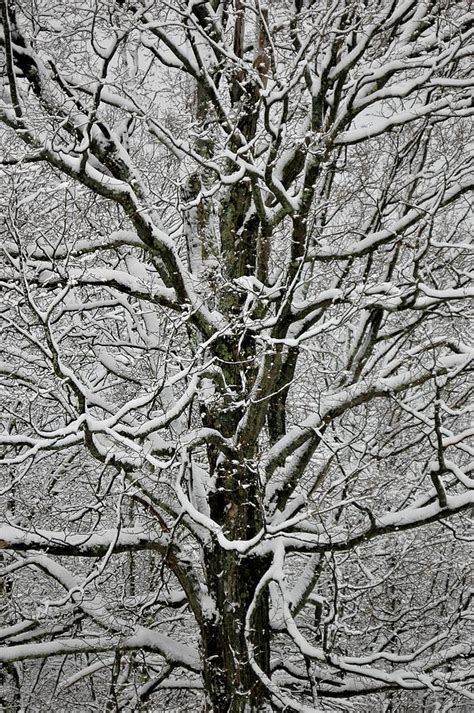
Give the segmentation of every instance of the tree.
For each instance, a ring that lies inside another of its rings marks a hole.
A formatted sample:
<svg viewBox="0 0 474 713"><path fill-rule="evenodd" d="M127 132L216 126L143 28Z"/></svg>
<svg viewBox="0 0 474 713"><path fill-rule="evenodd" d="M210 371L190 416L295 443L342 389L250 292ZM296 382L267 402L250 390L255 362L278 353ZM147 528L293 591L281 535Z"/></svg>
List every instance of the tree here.
<svg viewBox="0 0 474 713"><path fill-rule="evenodd" d="M271 710L447 710L470 700L472 646L468 633L467 521L473 498L470 403L473 350L469 343L469 193L473 180L470 128L473 16L466 1L231 0L80 0L60 8L47 0L2 0L2 308L2 519L0 540L3 556L2 696L5 710L49 710L58 702L69 710L191 710L202 705L213 713Z"/></svg>

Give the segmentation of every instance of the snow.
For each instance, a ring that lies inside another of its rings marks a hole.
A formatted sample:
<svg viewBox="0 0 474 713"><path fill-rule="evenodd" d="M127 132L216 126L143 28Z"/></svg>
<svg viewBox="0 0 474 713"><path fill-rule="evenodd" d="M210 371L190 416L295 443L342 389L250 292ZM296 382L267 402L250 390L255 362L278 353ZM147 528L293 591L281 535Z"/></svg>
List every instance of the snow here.
<svg viewBox="0 0 474 713"><path fill-rule="evenodd" d="M160 536L144 531L143 528L122 528L119 532L115 529L83 534L69 534L63 531L53 531L37 529L32 533L31 530L5 524L0 524L0 541L4 549L40 549L46 551L50 548L64 549L65 554L69 552L78 556L95 556L107 550L114 541L116 551L138 547L165 549L169 546L169 542L165 535Z"/></svg>
<svg viewBox="0 0 474 713"><path fill-rule="evenodd" d="M110 636L104 637L60 638L50 642L32 643L0 648L0 663L9 663L61 655L87 654L117 650L124 651L152 651L161 655L168 661L178 665L183 665L195 671L200 671L200 661L198 652L190 647L179 643L165 635L138 627L137 633L127 637L120 637Z"/></svg>
<svg viewBox="0 0 474 713"><path fill-rule="evenodd" d="M20 573L27 589L12 588L10 614L38 615L38 629L30 618L1 629L10 646L0 650L0 661L15 661L74 653L102 655L67 660L65 687L98 673L102 690L117 652L139 650L151 678L142 686L142 671L118 679L136 701L156 685L187 689L202 686L198 647L180 643L197 639L199 624L219 623L218 591L208 561L216 548L224 561L260 557L271 565L262 575L245 623L251 664L273 697L270 708L317 712L319 692L347 695L396 687L458 696L449 686L468 675L463 659L471 650L459 640L456 619L464 616L438 581L410 584L403 567L425 543L413 529L470 509L474 503L468 369L474 353L457 339L465 323L464 300L471 298L464 221L473 180L455 120L472 112L466 68L470 30L455 9L439 16L436 3L359 3L350 28L337 3L307 3L296 22L276 4L266 2L275 32L272 75L258 98L257 132L245 137L238 126L252 100L251 90L233 107L228 91L233 66L251 71L250 49L236 62L231 48L232 12L224 29L207 3L193 1L127 15L127 3L117 10L131 34L109 68L96 55L83 63L90 75L54 76L46 52L56 52L73 17L41 26L36 44L43 63L27 43L17 56L37 62L44 95L29 89L26 73L17 73L25 124L12 111L6 76L0 117L8 126L5 146L21 163L6 170L15 191L19 237L6 242L7 333L18 325L19 345L7 346L0 371L10 382L1 440L7 464L4 493L19 503L0 525L0 543L6 574ZM272 230L270 264L277 283L255 278L251 263L236 277L217 248L209 262L203 260L200 232L219 243L218 205L236 186L251 187L249 205L239 218L264 223ZM249 468L266 496L242 507L261 506L262 518L247 540L244 528L234 541L222 521L235 510L214 513L212 494L223 491L215 473L235 462ZM268 677L257 665L251 634L259 595L269 589L277 634L271 645L288 669ZM303 353L289 393L286 434L275 443L263 410L281 384L264 366ZM463 518L456 518L455 533L446 528L428 544L445 560L439 570L462 575ZM332 605L333 585L344 602L344 612L334 609L324 649L297 607L303 602ZM392 617L379 637L376 609L393 573L406 587L411 612L400 611L394 594ZM289 267L292 217L309 226L308 251ZM198 75L209 94L205 127L176 113L196 111L193 86ZM449 615L451 648L441 626L434 638L423 643L425 625L440 602ZM100 11L96 37L111 58L121 30ZM201 191L183 208L179 194L186 173L202 175ZM404 619L415 611L420 620L412 650L403 649ZM300 216L304 182L315 165L315 204ZM80 634L57 631L76 610L87 618ZM228 364L217 345L227 343L241 347L242 365ZM220 289L237 294L240 309L219 312ZM203 232L194 211L203 199L215 214ZM447 502L442 506L430 481L430 467L446 486ZM163 659L196 673L169 679ZM50 180L30 158L40 158L65 179ZM197 14L209 14L218 34L208 39ZM212 159L202 158L195 139L208 137ZM107 153L121 163L116 175L101 162ZM384 315L379 334L372 330L374 306ZM27 160L15 152L22 138L32 145ZM63 227L55 215L61 200L69 202ZM310 594L319 563L330 567ZM442 426L432 419L435 389L441 413ZM251 353L258 368L257 384L245 361ZM75 61L65 53L58 55L58 71ZM399 625L403 634L395 648L387 645ZM66 460L83 452L92 443L85 463ZM135 155L146 180L141 182L133 170ZM252 26L257 21L258 12L244 10ZM228 434L234 408L239 426ZM163 613L163 607L178 604L180 612ZM37 224L28 215L40 206ZM344 637L357 637L356 651ZM280 492L286 507L275 509ZM180 217L189 208L188 226Z"/></svg>
<svg viewBox="0 0 474 713"><path fill-rule="evenodd" d="M447 503L445 508L441 508L438 501L420 508L407 508L398 512L386 514L376 518L377 526L381 528L405 528L408 526L415 526L434 519L442 513L447 514L459 511L474 504L474 491L456 495L451 495L447 496Z"/></svg>
<svg viewBox="0 0 474 713"><path fill-rule="evenodd" d="M380 135L387 132L387 130L393 127L405 125L429 115L449 108L452 112L451 100L444 98L428 104L420 104L409 110L401 111L393 115L389 118L382 118L374 119L363 128L353 129L341 132L335 140L335 144L340 145L354 144ZM471 101L467 99L465 100L460 100L456 107L456 110L469 107Z"/></svg>
<svg viewBox="0 0 474 713"><path fill-rule="evenodd" d="M32 628L36 626L37 622L33 619L26 619L10 626L5 627L0 630L0 640L6 640L11 638L22 632L27 631Z"/></svg>
<svg viewBox="0 0 474 713"><path fill-rule="evenodd" d="M203 594L201 597L201 608L202 614L204 618L213 621L217 621L220 616L214 600L209 594Z"/></svg>
<svg viewBox="0 0 474 713"><path fill-rule="evenodd" d="M73 685L84 678L88 677L105 668L107 668L113 663L114 659L112 657L104 660L100 660L84 668L66 679L60 683L60 689L66 689Z"/></svg>

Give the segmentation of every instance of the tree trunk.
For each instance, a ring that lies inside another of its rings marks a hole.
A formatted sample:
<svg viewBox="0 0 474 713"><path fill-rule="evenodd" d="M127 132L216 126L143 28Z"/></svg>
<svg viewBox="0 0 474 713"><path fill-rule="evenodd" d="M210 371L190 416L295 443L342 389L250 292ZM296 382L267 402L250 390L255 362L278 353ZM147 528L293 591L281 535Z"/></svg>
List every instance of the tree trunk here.
<svg viewBox="0 0 474 713"><path fill-rule="evenodd" d="M269 562L261 558L254 558L227 551L216 542L204 552L204 562L209 593L216 606L216 616L211 610L204 619L202 635L202 649L204 668L204 682L206 693L206 710L210 713L256 713L265 709L267 692L250 664L245 634L246 616L261 578L268 569ZM217 478L217 486L211 502L211 516L222 523L224 532L231 540L250 539L262 528L261 510L258 506L261 496L256 472L242 465L237 466L221 471ZM255 660L261 670L269 675L270 651L268 590L265 588L258 598L253 612L251 638Z"/></svg>
<svg viewBox="0 0 474 713"><path fill-rule="evenodd" d="M212 587L219 615L205 620L203 635L204 682L207 697L205 710L210 713L255 713L264 710L266 691L249 663L245 632L245 619L248 607L252 601L256 586L269 564L250 558L244 558L216 547L206 553L206 560L208 580ZM265 673L269 674L269 631L268 596L266 591L259 599L253 618L252 641L256 663Z"/></svg>

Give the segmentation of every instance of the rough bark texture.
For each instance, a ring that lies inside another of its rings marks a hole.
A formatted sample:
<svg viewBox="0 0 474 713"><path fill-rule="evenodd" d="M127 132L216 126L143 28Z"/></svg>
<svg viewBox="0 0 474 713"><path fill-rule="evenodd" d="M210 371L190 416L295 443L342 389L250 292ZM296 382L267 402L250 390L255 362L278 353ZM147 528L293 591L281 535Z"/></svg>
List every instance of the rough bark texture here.
<svg viewBox="0 0 474 713"><path fill-rule="evenodd" d="M242 559L234 553L223 552L221 548L205 553L207 579L215 600L218 613L215 618L205 622L202 635L202 643L207 709L210 713L253 713L261 710L267 698L267 692L249 663L245 633L245 619L248 608L254 596L255 588L266 569L266 563L260 560ZM260 596L253 618L253 629L251 633L256 663L268 675L270 662L269 639L268 599L267 594Z"/></svg>

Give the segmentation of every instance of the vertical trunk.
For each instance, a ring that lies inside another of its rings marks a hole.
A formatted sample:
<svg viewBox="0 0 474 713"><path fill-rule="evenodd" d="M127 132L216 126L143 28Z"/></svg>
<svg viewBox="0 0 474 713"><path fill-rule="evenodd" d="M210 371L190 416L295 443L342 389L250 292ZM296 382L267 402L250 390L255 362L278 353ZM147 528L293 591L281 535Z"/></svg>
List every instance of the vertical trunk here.
<svg viewBox="0 0 474 713"><path fill-rule="evenodd" d="M264 710L266 691L249 663L245 633L245 618L257 585L267 565L251 558L242 559L237 555L216 547L208 551L206 558L207 573L219 613L219 618L205 620L203 634L204 681L207 699L206 706L207 713L255 713ZM266 593L259 600L253 619L252 643L257 664L268 674L269 670L269 631L268 598Z"/></svg>
<svg viewBox="0 0 474 713"><path fill-rule="evenodd" d="M215 602L218 615L204 619L202 635L202 648L204 667L204 681L207 698L206 703L208 713L256 713L265 709L266 690L255 673L249 661L245 633L246 615L254 597L257 585L270 564L262 558L243 556L233 551L228 552L215 543L205 551L204 561L209 592ZM214 518L222 523L224 531L230 539L251 539L260 529L262 524L258 475L252 470L241 465L220 473L217 479L218 486L211 501L211 510ZM258 599L252 620L251 638L256 662L265 673L269 673L270 655L269 614L267 589Z"/></svg>

